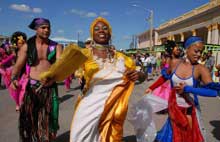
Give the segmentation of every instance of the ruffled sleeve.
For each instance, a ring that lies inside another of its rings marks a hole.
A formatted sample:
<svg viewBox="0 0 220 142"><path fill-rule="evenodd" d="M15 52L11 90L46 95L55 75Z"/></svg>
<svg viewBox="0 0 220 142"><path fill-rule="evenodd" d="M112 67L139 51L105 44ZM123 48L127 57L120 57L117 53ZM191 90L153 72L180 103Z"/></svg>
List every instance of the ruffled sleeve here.
<svg viewBox="0 0 220 142"><path fill-rule="evenodd" d="M170 79L171 78L171 74L168 74L167 71L168 68L163 68L161 71L162 76L166 79Z"/></svg>

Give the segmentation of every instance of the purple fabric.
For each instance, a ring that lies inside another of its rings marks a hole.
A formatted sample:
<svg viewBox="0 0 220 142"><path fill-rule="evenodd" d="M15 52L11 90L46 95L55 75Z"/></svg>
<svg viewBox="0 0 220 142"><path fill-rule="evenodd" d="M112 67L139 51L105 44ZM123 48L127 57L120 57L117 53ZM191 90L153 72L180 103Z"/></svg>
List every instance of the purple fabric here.
<svg viewBox="0 0 220 142"><path fill-rule="evenodd" d="M50 26L50 21L48 19L42 18L37 18L33 19L33 20L29 26L29 28L33 29L34 30L40 26L42 25L46 25L45 24Z"/></svg>
<svg viewBox="0 0 220 142"><path fill-rule="evenodd" d="M35 85L37 82L37 80L31 79L30 80L30 84Z"/></svg>
<svg viewBox="0 0 220 142"><path fill-rule="evenodd" d="M51 52L55 50L56 46L56 42L51 41L51 42L49 46L49 51Z"/></svg>

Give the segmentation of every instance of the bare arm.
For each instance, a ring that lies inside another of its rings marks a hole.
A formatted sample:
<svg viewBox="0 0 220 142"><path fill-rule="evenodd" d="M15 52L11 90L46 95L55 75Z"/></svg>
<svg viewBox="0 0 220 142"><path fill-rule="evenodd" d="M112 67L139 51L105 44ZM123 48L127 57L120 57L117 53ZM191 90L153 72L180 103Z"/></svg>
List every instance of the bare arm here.
<svg viewBox="0 0 220 142"><path fill-rule="evenodd" d="M18 79L17 81L18 75L19 75L22 68L25 64L26 63L27 55L27 44L24 44L20 49L18 52L18 55L17 60L13 68L11 78L11 86L13 89L17 89L17 88L19 84L18 83Z"/></svg>
<svg viewBox="0 0 220 142"><path fill-rule="evenodd" d="M17 60L13 68L12 72L12 76L16 76L19 75L20 72L23 66L25 65L27 57L27 44L24 44L18 52L18 55Z"/></svg>
<svg viewBox="0 0 220 142"><path fill-rule="evenodd" d="M56 48L56 52L57 50L56 55L56 59L60 59L59 58L63 51L63 46L60 44L58 44Z"/></svg>
<svg viewBox="0 0 220 142"><path fill-rule="evenodd" d="M201 81L205 84L207 84L214 81L212 79L211 76L209 69L204 66L200 65L199 66L199 74L201 78Z"/></svg>

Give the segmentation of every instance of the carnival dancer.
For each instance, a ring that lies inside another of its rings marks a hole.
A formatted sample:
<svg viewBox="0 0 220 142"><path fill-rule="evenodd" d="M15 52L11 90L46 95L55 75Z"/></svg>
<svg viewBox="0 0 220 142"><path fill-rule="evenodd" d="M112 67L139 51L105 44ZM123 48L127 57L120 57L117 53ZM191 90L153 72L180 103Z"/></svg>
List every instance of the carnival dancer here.
<svg viewBox="0 0 220 142"><path fill-rule="evenodd" d="M110 25L107 20L101 17L99 17L93 21L90 29L91 37L93 41L92 50L88 49L81 49L75 45L71 44L66 48L76 48L75 50L77 54L74 54L73 59L77 55L78 62L68 60L68 62L72 64L71 69L74 67L80 67L82 64L84 68L84 75L86 82L86 84L83 90L83 95L79 97L78 103L76 104L73 118L71 127L70 138L70 142L117 142L122 141L123 131L123 125L126 115L128 107L128 100L130 96L134 86L134 81L141 78L144 82L144 76L142 73L135 71L135 66L133 60L121 53L117 52L113 55L109 50L110 46L111 48L110 42L112 34L112 30ZM51 72L46 72L42 74L42 79L54 77L58 77ZM58 67L54 66L54 68L59 69L63 64L60 63ZM80 62L82 58L85 57L85 61ZM61 59L65 54L65 49ZM65 67L69 67L67 64ZM66 74L67 76L70 74ZM53 71L57 72L56 70Z"/></svg>
<svg viewBox="0 0 220 142"><path fill-rule="evenodd" d="M76 107L73 118L71 127L70 140L71 142L75 142L88 141L94 142L98 141L103 142L116 142L122 140L123 132L123 124L126 116L128 104L128 100L134 85L134 81L138 79L141 73L135 72L135 66L132 60L124 55L120 53L115 53L113 57L108 48L111 48L110 41L112 34L112 30L110 25L107 20L101 17L99 17L92 22L90 30L91 36L94 42L92 49L91 57L91 61L85 62L85 71L84 76L86 80L86 84L84 88L84 94L79 102Z"/></svg>
<svg viewBox="0 0 220 142"><path fill-rule="evenodd" d="M4 75L3 75L5 71L4 72L5 66L3 62L5 62L5 60L7 57L6 51L5 51L3 47L1 47L0 50L0 82L1 80L0 85L1 88L5 88L6 86L5 85L9 84L4 82L8 82L7 81ZM3 83L4 85L1 84L1 83L3 79Z"/></svg>
<svg viewBox="0 0 220 142"><path fill-rule="evenodd" d="M164 56L165 56L165 61L163 63L163 68L169 68L169 64L179 62L181 59L180 55L181 51L177 44L176 45L175 41L169 40L167 40L165 46L165 52L166 52ZM163 84L161 84L157 82L161 80L161 76L157 81L150 86L146 91L146 93L151 93L152 91L153 95L154 95L158 96L163 99L167 101L168 101L171 90L170 80L169 82L169 80L163 83L164 82L160 82Z"/></svg>
<svg viewBox="0 0 220 142"><path fill-rule="evenodd" d="M11 78L11 74L13 67L13 65L16 61L19 49L26 43L27 37L25 33L18 31L14 33L13 33L11 37L11 42L12 46L11 47L13 51L11 55L6 58L5 63L7 62L8 64L10 61L11 66L5 70L4 76L8 78L9 84L8 85L12 82L10 82ZM20 75L18 75L18 79L19 83L16 90L15 90L9 86L8 87L9 93L13 100L15 101L16 105L16 111L19 111L20 106L23 100L24 92L27 83L28 77L28 76L25 71L27 71L26 70L25 66L20 73Z"/></svg>
<svg viewBox="0 0 220 142"><path fill-rule="evenodd" d="M59 129L58 120L59 103L58 102L58 91L56 83L54 81L48 82L43 82L44 87L38 90L37 89L41 84L39 77L39 74L49 69L49 68L56 60L60 55L62 51L62 46L53 41L49 39L51 29L50 28L50 20L43 18L34 18L29 27L29 28L36 31L36 35L27 40L27 44L24 44L18 53L18 58L12 72L12 81L11 85L15 90L18 86L18 76L21 70L24 66L26 62L30 68L29 79L24 97L24 101L20 108L19 125L19 132L21 141L26 142L35 142L50 141L55 139L57 130Z"/></svg>
<svg viewBox="0 0 220 142"><path fill-rule="evenodd" d="M220 89L220 83L214 83L207 68L202 65L198 64L199 57L201 56L204 46L204 44L201 38L194 36L187 38L184 44L186 51L186 59L175 63L171 63L168 69L162 70L162 74L165 79L170 79L171 83L171 88L172 88L168 104L168 112L169 116L165 124L158 134L156 139L160 142L205 142L206 140L204 127L202 123L198 99L197 95L213 97L217 96ZM200 88L198 87L199 79L203 82L204 86Z"/></svg>

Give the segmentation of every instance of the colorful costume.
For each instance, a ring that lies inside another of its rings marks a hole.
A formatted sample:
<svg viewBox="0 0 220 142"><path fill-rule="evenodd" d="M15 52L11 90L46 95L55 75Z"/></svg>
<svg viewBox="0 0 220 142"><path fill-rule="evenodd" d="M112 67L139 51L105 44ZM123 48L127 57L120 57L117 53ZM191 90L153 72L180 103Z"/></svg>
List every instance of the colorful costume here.
<svg viewBox="0 0 220 142"><path fill-rule="evenodd" d="M153 87L153 86L148 87L152 90L154 90L153 93L153 95L155 95L162 98L163 99L167 101L169 100L169 97L171 92L171 88L170 81L167 81L165 82L158 87L158 86ZM165 64L164 67L167 68L170 66L167 64Z"/></svg>
<svg viewBox="0 0 220 142"><path fill-rule="evenodd" d="M20 115L19 120L20 124L19 127L21 140L25 142L36 142L40 141L49 140L50 134L52 133L56 133L59 128L58 121L59 104L58 99L58 91L56 83L48 87L44 87L42 88L38 91L36 91L39 86L40 86L40 82L36 80L30 79L29 79L24 97L24 102L22 105L20 109ZM30 67L34 65L38 59L37 55L37 51L35 43L35 39L36 37L34 36L27 41L28 48L27 53L27 63ZM56 58L56 49L57 43L53 41L49 40L49 45L47 54L48 60L52 65L55 62Z"/></svg>
<svg viewBox="0 0 220 142"><path fill-rule="evenodd" d="M60 58L48 71L41 74L41 78L53 77L57 80L62 80L74 72L80 67L84 67L84 76L86 80L86 84L83 91L84 94L79 99L76 105L72 123L71 127L70 140L71 142L92 141L97 141L101 140L104 142L116 142L121 140L123 133L123 123L125 119L127 111L128 103L129 96L130 96L134 86L134 82L129 81L128 79L123 76L126 69L135 69L134 62L129 58L120 53L115 53L114 59L106 59L105 61L93 55L89 49L81 49L75 45L70 44L62 54ZM75 62L75 59L78 59L78 62ZM65 68L66 72L62 72ZM62 70L60 69L62 65Z"/></svg>
<svg viewBox="0 0 220 142"><path fill-rule="evenodd" d="M16 106L20 106L22 103L24 95L25 88L27 84L28 80L29 71L29 67L27 66L25 66L27 67L22 69L21 74L18 78L19 85L17 89L15 91L14 89L10 87L11 79L11 75L13 67L12 68L12 62L14 62L15 58L16 58L14 54L12 54L5 59L2 62L3 65L7 65L7 66L11 65L10 67L0 69L0 74L4 75L3 76L3 79L7 89L8 89L10 95L13 100L15 101L16 105ZM27 70L26 71L26 72L23 71Z"/></svg>
<svg viewBox="0 0 220 142"><path fill-rule="evenodd" d="M88 60L84 64L84 75L86 82L86 84L83 91L84 93L82 97L80 97L76 106L71 126L70 138L70 142L76 142L89 141L93 142L97 141L104 142L120 142L122 138L123 134L123 125L127 112L128 104L128 100L130 96L134 86L134 82L130 81L124 76L124 72L128 69L135 70L135 65L132 59L118 52L114 53L114 58L109 51L108 56L109 58L105 59L99 58L91 53L89 49L90 54L88 54ZM93 39L94 30L94 26L99 22L105 23L108 27L110 34L112 34L111 27L108 22L108 21L101 17L98 17L91 25L90 32ZM102 45L97 45L97 44L92 47L101 50L104 48L104 50L108 49Z"/></svg>
<svg viewBox="0 0 220 142"><path fill-rule="evenodd" d="M165 124L161 130L158 133L156 140L160 142L206 142L205 129L202 123L201 116L200 108L197 95L212 97L216 97L220 88L220 84L215 84L211 83L210 86L202 87L203 88L198 88L198 82L193 75L194 75L194 65L193 67L191 76L187 78L183 78L179 77L176 73L176 69L180 66L178 64L176 68L172 73L171 74L167 74L166 69L162 70L162 74L165 79L170 79L171 83L171 88L172 88L180 83L184 82L187 84L184 88L184 94L180 95L176 93L174 89L172 89L169 99L168 108L169 116ZM197 42L201 42L201 39L196 37L196 38L192 37L188 41L184 43L186 48L190 46L192 44ZM190 115L192 119L192 126L190 126L190 124L188 120L187 115Z"/></svg>
<svg viewBox="0 0 220 142"><path fill-rule="evenodd" d="M72 142L89 141L93 141L114 142L121 141L123 134L123 123L125 119L127 111L128 104L128 100L134 85L134 83L130 81L125 78L123 78L123 74L126 69L134 69L135 67L133 61L120 53L116 53L115 57L113 61L108 60L104 62L100 59L95 56L91 55L88 60L84 65L85 71L84 75L86 80L85 93L80 99L77 105L75 110L71 127L70 140Z"/></svg>
<svg viewBox="0 0 220 142"><path fill-rule="evenodd" d="M16 87L18 87L15 91L14 89L10 87L12 70L13 69L13 65L16 61L17 55L18 50L17 43L21 44L21 45L25 43L26 39L26 37L25 33L20 32L16 32L12 35L11 40L11 42L14 48L15 54L13 54L13 53L6 57L1 61L1 63L3 66L4 67L0 69L0 73L4 76L3 77L6 87L9 91L9 93L13 100L15 101L16 105L16 109L17 111L19 107L22 103L25 89L28 79L29 71L28 65L25 69L25 66L20 73L16 78L18 81L19 85ZM25 72L26 69L26 74Z"/></svg>
<svg viewBox="0 0 220 142"><path fill-rule="evenodd" d="M7 88L8 88L10 84L11 74L12 68L12 64L15 58L15 56L16 55L12 54L8 56L7 56L3 51L1 55L3 55L1 60L0 62L2 66L0 69L0 74L2 75L4 83L6 87Z"/></svg>
<svg viewBox="0 0 220 142"><path fill-rule="evenodd" d="M59 61L52 65L49 71L42 74L40 78L45 78L52 77L56 80L61 80L65 78L74 72L81 67L83 67L86 84L83 90L83 95L79 97L77 104L76 104L72 123L71 127L70 138L70 142L94 142L98 141L105 142L119 142L122 140L123 132L123 125L126 115L128 107L128 100L130 96L134 86L134 82L127 79L124 75L125 70L128 69L135 70L135 65L132 59L128 57L121 53L117 52L113 56L109 51L108 54L109 58L103 59L96 56L92 54L91 50L87 49L81 49L75 45L71 44L65 48L68 48L62 54ZM103 22L107 25L111 34L111 28L108 22L104 18L98 17L94 22L91 27L91 37L93 37L93 29L97 22ZM104 47L104 51L109 48L96 44L93 48L102 50ZM74 59L78 60L76 63ZM62 66L62 72L60 69ZM65 72L63 72L65 68Z"/></svg>

